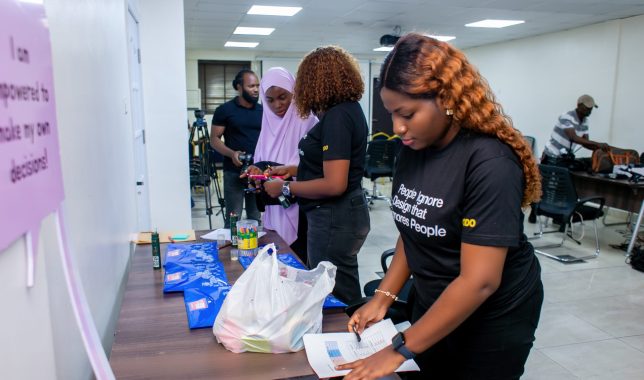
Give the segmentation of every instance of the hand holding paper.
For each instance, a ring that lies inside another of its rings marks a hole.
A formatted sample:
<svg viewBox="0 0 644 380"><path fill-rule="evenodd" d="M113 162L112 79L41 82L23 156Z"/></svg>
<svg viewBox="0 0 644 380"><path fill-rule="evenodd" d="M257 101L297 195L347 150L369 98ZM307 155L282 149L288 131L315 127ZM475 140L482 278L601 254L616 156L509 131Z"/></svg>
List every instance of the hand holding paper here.
<svg viewBox="0 0 644 380"><path fill-rule="evenodd" d="M389 318L373 325L362 332L360 342L358 342L354 333L340 333L306 334L303 338L308 360L317 375L321 378L349 375L346 379L350 379L356 375L366 376L365 373L379 373L378 378L394 372L403 371L419 371L417 364L412 360L405 361L401 355L387 347L391 345L391 339L398 332ZM339 368L337 367L364 358L359 365L351 364Z"/></svg>
<svg viewBox="0 0 644 380"><path fill-rule="evenodd" d="M338 370L351 370L344 378L344 380L365 379L379 379L396 371L406 361L404 357L392 349L391 347L387 346L374 354L363 359L335 367Z"/></svg>

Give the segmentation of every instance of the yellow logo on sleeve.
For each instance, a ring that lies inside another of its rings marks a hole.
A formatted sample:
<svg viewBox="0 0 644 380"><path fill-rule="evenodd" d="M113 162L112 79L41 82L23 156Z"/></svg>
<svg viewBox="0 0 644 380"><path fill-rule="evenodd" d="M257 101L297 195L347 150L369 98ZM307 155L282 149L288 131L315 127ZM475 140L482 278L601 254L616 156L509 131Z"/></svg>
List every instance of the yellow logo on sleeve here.
<svg viewBox="0 0 644 380"><path fill-rule="evenodd" d="M464 227L468 227L472 228L476 226L476 220L474 219L469 218L465 218L462 220L462 224Z"/></svg>
<svg viewBox="0 0 644 380"><path fill-rule="evenodd" d="M324 145L322 148L323 151L327 151L329 149L329 145Z"/></svg>

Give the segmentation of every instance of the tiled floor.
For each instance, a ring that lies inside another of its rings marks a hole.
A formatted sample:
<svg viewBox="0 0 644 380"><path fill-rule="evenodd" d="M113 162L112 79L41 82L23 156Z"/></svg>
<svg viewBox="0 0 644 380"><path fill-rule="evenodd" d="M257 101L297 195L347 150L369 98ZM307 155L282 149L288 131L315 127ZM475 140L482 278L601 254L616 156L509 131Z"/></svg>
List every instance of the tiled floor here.
<svg viewBox="0 0 644 380"><path fill-rule="evenodd" d="M626 229L625 225L607 227L598 221L601 250L599 258L576 264L563 264L539 255L542 268L542 278L545 289L545 298L535 344L527 363L523 379L545 379L550 380L585 379L644 380L644 273L635 271L624 262L624 252L610 247L609 244L618 244L624 242L624 237L620 232ZM397 233L386 201L376 201L371 210L371 231L359 255L361 284L380 277L375 273L381 271L379 258L382 252L394 245ZM566 242L565 248L554 250L557 254L588 255L595 249L592 227L587 225L581 247L571 241ZM193 194L197 205L193 209L193 228L198 229L209 229L208 220L205 216L203 194ZM213 229L223 226L221 215L213 216ZM390 184L378 182L379 189L384 193L390 193ZM622 213L610 213L609 223L624 218ZM530 236L536 229L536 225L525 223L525 229ZM540 245L549 238L532 241L536 245ZM371 184L365 181L364 186L371 190Z"/></svg>

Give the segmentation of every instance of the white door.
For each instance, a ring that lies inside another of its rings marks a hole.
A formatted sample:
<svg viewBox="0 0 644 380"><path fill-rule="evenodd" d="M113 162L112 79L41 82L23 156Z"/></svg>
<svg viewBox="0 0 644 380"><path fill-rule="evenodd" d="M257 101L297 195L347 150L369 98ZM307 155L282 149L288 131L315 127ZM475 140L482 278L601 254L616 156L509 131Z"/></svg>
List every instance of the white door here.
<svg viewBox="0 0 644 380"><path fill-rule="evenodd" d="M133 133L133 143L135 167L135 183L133 184L136 192L137 208L137 225L139 231L150 231L150 212L149 197L147 175L147 163L145 141L145 134L143 110L142 82L139 37L139 25L135 16L130 9L128 12L128 47L131 106L130 104Z"/></svg>

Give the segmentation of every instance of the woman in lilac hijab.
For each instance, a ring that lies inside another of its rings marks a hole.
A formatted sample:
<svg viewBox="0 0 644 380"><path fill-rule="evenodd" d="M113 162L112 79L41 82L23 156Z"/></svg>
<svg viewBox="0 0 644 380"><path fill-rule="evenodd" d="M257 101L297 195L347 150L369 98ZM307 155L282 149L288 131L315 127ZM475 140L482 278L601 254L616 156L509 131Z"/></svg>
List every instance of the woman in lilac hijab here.
<svg viewBox="0 0 644 380"><path fill-rule="evenodd" d="M261 130L253 160L258 164L262 161L272 163L272 165L299 165L298 142L319 120L312 114L306 119L301 118L292 102L295 79L293 75L282 67L273 67L263 74L260 84L260 96L264 107ZM306 230L299 234L304 241L300 244L292 245L298 238L299 209L298 204L294 203L286 209L279 205L267 205L262 218L264 227L276 231L294 250L306 264L306 258L300 247L306 248Z"/></svg>

